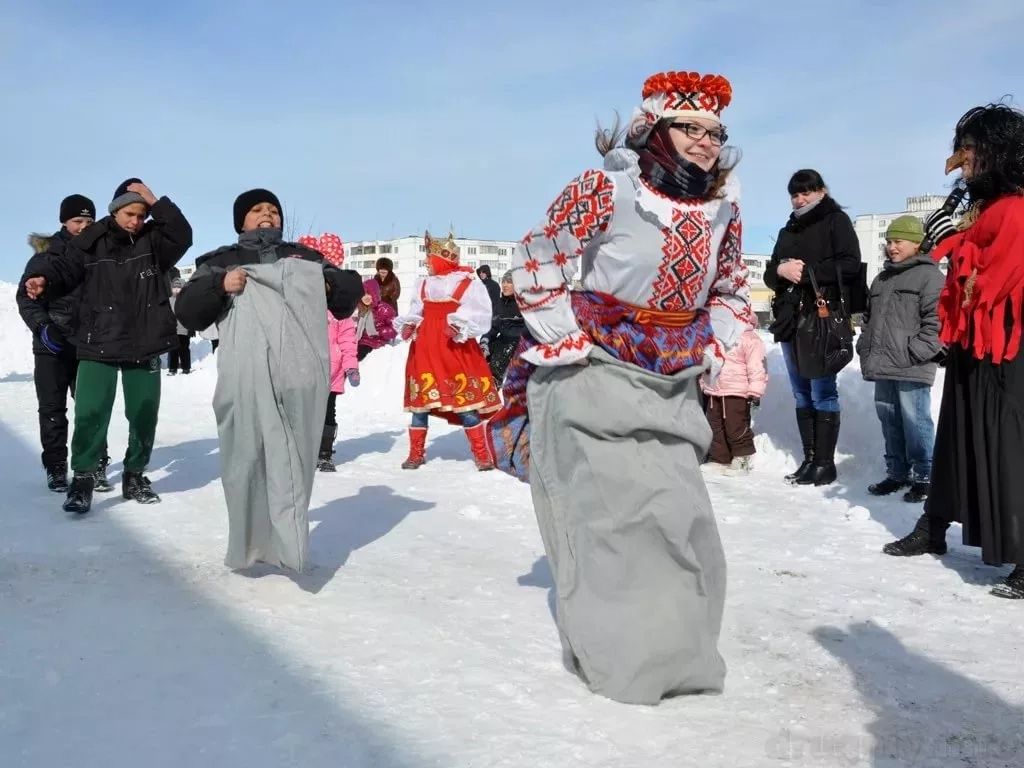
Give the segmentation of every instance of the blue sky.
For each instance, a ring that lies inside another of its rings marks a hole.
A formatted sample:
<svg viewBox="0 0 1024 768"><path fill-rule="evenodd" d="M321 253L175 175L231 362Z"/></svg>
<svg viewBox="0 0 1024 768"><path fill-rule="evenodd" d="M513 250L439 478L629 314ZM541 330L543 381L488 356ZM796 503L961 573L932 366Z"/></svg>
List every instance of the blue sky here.
<svg viewBox="0 0 1024 768"><path fill-rule="evenodd" d="M767 252L788 211L786 181L800 166L817 168L850 214L901 209L906 196L947 190L942 170L956 119L971 106L1007 97L1024 101L1020 45L1024 6L1020 0L979 0L972 5L946 0L790 0L644 0L561 4L528 0L512 3L321 0L147 3L106 0L89 5L58 0L35 4L0 0L0 88L4 103L0 134L0 279L17 280L28 254L27 232L56 230L59 200L73 191L91 196L103 211L119 181L135 175L179 204L195 228L195 244L182 263L234 239L230 206L240 190L263 185L281 196L293 231L335 231L347 240L405 235L453 225L465 237L517 239L535 223L568 180L601 162L591 142L595 121L630 115L647 75L669 68L725 74L734 84L734 102L725 115L733 143L740 147L746 252Z"/></svg>

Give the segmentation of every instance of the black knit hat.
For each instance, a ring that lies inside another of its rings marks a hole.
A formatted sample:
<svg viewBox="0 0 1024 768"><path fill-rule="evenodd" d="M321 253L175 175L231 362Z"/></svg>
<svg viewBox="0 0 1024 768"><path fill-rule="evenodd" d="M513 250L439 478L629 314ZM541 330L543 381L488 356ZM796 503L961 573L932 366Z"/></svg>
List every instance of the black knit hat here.
<svg viewBox="0 0 1024 768"><path fill-rule="evenodd" d="M90 199L82 195L74 194L64 198L61 202L59 212L59 220L62 224L73 218L81 217L96 218L96 206Z"/></svg>
<svg viewBox="0 0 1024 768"><path fill-rule="evenodd" d="M245 218L251 209L262 203L270 203L277 207L282 219L282 228L284 224L284 212L279 200L276 195L268 190L257 188L241 193L234 202L233 213L235 232L241 234Z"/></svg>
<svg viewBox="0 0 1024 768"><path fill-rule="evenodd" d="M127 191L129 186L136 183L142 183L140 178L129 178L123 182L116 188L111 202L108 207L108 213L113 214L125 206L135 203L140 203L144 205L148 208L148 205L143 197L139 193Z"/></svg>

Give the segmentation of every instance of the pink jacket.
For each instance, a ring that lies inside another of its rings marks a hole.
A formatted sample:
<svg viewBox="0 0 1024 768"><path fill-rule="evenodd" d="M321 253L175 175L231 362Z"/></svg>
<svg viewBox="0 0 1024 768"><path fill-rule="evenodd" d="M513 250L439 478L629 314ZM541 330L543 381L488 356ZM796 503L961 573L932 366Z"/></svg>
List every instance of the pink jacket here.
<svg viewBox="0 0 1024 768"><path fill-rule="evenodd" d="M345 372L351 369L358 369L356 335L356 323L351 317L339 321L332 314L328 313L328 334L331 364L331 392L341 394L345 392Z"/></svg>
<svg viewBox="0 0 1024 768"><path fill-rule="evenodd" d="M397 316L394 308L382 301L379 283L372 277L364 281L364 291L371 296L373 302L371 308L376 335L365 335L357 342L372 349L377 349L391 343L397 335L392 322Z"/></svg>
<svg viewBox="0 0 1024 768"><path fill-rule="evenodd" d="M701 385L705 394L710 397L727 397L762 398L766 389L768 378L765 346L759 335L754 330L748 330L741 336L739 341L725 357L725 361L714 388L708 386L706 377L702 379Z"/></svg>

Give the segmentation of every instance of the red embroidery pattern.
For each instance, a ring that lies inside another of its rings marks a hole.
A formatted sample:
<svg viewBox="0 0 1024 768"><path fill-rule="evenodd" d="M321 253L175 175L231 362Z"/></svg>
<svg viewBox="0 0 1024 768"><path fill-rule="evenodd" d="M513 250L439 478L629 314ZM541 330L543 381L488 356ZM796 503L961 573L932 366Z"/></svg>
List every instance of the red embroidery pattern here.
<svg viewBox="0 0 1024 768"><path fill-rule="evenodd" d="M742 225L737 205L733 202L732 209L733 214L720 248L716 280L712 286L707 304L709 309L725 309L740 323L753 327L757 326L756 316L750 303L745 300L737 301L736 297L742 293L745 299L748 288L747 270L742 266Z"/></svg>
<svg viewBox="0 0 1024 768"><path fill-rule="evenodd" d="M560 296L578 268L578 262L587 245L608 227L614 207L614 185L610 178L601 170L591 170L582 174L569 184L549 207L544 222L525 236L520 243L525 255L520 269L533 280L533 287L520 293L520 306L527 311L534 310L550 302L547 291L555 291Z"/></svg>
<svg viewBox="0 0 1024 768"><path fill-rule="evenodd" d="M673 312L694 308L702 287L711 252L711 234L706 217L700 208L684 209L673 207L671 225L663 229L665 243L662 250L664 258L652 287L652 298L648 301L651 309Z"/></svg>

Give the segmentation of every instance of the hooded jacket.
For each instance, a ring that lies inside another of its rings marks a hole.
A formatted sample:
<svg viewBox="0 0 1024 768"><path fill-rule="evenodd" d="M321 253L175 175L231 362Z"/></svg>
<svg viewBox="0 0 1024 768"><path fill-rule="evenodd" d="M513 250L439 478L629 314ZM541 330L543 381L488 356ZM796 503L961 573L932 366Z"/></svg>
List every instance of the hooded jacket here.
<svg viewBox="0 0 1024 768"><path fill-rule="evenodd" d="M945 278L929 254L920 254L898 264L886 260L882 271L872 283L867 311L863 314L863 328L856 345L864 378L870 382L881 379L933 384L938 366L936 360L942 349L939 333L938 300Z"/></svg>
<svg viewBox="0 0 1024 768"><path fill-rule="evenodd" d="M58 298L50 298L44 295L35 300L29 298L25 289L25 281L45 268L52 257L63 254L67 244L73 238L64 227L50 236L34 232L28 236L28 242L33 251L17 288L16 301L21 317L33 335L33 353L38 354L54 354L40 341L40 332L44 326L51 325L67 342L67 353L73 355L74 334L76 330L80 288Z"/></svg>

